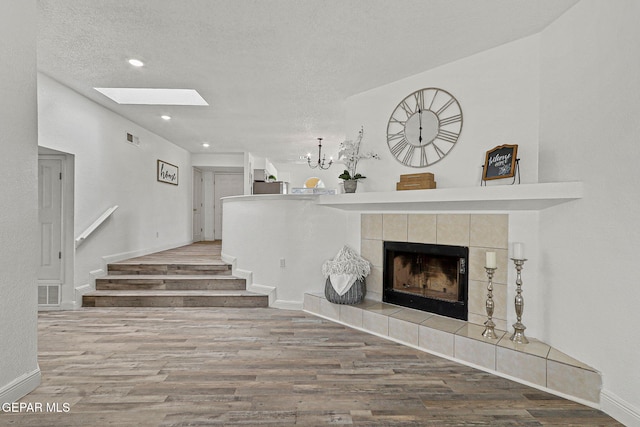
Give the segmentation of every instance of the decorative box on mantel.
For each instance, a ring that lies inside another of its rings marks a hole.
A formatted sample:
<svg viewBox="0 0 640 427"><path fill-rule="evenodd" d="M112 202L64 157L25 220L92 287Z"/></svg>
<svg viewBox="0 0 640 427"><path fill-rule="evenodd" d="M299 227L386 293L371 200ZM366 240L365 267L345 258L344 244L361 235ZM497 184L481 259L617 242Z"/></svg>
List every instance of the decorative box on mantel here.
<svg viewBox="0 0 640 427"><path fill-rule="evenodd" d="M434 189L436 188L436 184L433 173L418 173L414 174L406 174L400 176L400 181L396 185L396 191L407 190Z"/></svg>

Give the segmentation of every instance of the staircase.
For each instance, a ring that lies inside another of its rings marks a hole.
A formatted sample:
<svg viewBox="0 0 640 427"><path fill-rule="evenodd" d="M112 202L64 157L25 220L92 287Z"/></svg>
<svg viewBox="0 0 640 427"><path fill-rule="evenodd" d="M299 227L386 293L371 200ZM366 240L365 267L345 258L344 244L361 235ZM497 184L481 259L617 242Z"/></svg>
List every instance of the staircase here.
<svg viewBox="0 0 640 427"><path fill-rule="evenodd" d="M201 242L169 250L108 265L108 276L96 279L96 291L85 294L83 300L83 307L268 307L268 296L246 291L246 280L231 276L231 266L220 261L220 242Z"/></svg>

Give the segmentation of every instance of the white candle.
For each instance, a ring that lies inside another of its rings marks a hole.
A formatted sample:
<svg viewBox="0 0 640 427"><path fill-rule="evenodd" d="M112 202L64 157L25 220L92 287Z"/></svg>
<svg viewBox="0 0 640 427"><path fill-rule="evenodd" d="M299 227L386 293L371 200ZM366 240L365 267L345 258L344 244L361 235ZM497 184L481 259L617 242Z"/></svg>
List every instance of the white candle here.
<svg viewBox="0 0 640 427"><path fill-rule="evenodd" d="M491 268L495 269L497 267L496 258L496 253L494 252L486 252L486 262L485 264L486 268Z"/></svg>
<svg viewBox="0 0 640 427"><path fill-rule="evenodd" d="M514 259L524 259L524 247L523 243L514 243L513 246L513 254L512 254Z"/></svg>

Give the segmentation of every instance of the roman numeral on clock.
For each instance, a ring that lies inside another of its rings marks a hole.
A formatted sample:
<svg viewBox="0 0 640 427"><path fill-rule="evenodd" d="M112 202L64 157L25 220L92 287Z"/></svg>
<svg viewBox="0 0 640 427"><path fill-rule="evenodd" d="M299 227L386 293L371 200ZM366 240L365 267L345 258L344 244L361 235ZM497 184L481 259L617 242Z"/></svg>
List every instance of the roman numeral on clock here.
<svg viewBox="0 0 640 427"><path fill-rule="evenodd" d="M399 156L403 151L409 144L407 140L403 137L401 140L392 147L390 149L391 153L397 158L399 158Z"/></svg>
<svg viewBox="0 0 640 427"><path fill-rule="evenodd" d="M439 139L447 142L454 143L457 141L459 134L453 132L440 129L435 139Z"/></svg>
<svg viewBox="0 0 640 427"><path fill-rule="evenodd" d="M417 106L417 110L423 110L424 108L424 95L423 91L419 91L414 93L414 99Z"/></svg>
<svg viewBox="0 0 640 427"><path fill-rule="evenodd" d="M450 98L448 102L446 103L436 111L436 114L439 116L450 106L455 102L455 100L454 98Z"/></svg>
<svg viewBox="0 0 640 427"><path fill-rule="evenodd" d="M441 127L447 125L461 121L462 117L459 113L458 115L457 115L442 119L439 122Z"/></svg>
<svg viewBox="0 0 640 427"><path fill-rule="evenodd" d="M405 138L404 137L404 130L402 130L396 133L388 133L387 138L388 142L390 143L399 139Z"/></svg>
<svg viewBox="0 0 640 427"><path fill-rule="evenodd" d="M410 145L402 161L403 164L407 165L411 165L411 161L413 157L414 151L415 153L416 146L412 145Z"/></svg>
<svg viewBox="0 0 640 427"><path fill-rule="evenodd" d="M427 158L426 150L426 146L421 146L420 166L423 167L427 166L429 164Z"/></svg>
<svg viewBox="0 0 640 427"><path fill-rule="evenodd" d="M413 115L415 111L414 110L406 101L402 101L402 102L400 105L400 106L404 111L405 112L407 117L409 117Z"/></svg>
<svg viewBox="0 0 640 427"><path fill-rule="evenodd" d="M446 154L444 151L434 143L432 143L432 147L433 147L435 151L438 156L439 159L443 158Z"/></svg>

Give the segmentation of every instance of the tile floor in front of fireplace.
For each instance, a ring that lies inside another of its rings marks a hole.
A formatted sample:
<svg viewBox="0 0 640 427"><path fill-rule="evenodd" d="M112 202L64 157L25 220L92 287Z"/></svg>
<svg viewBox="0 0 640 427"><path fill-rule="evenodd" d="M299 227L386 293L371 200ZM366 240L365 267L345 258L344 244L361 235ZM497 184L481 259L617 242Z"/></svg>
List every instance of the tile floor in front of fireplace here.
<svg viewBox="0 0 640 427"><path fill-rule="evenodd" d="M514 344L510 339L510 333L496 330L499 339L489 339L482 336L483 326L429 313L371 300L366 300L357 305L345 305L331 304L322 294L306 293L304 301L304 311L423 350L519 380L525 383L535 385L585 402L598 403L601 385L601 376L596 370L560 352L547 344L529 337L530 344Z"/></svg>

